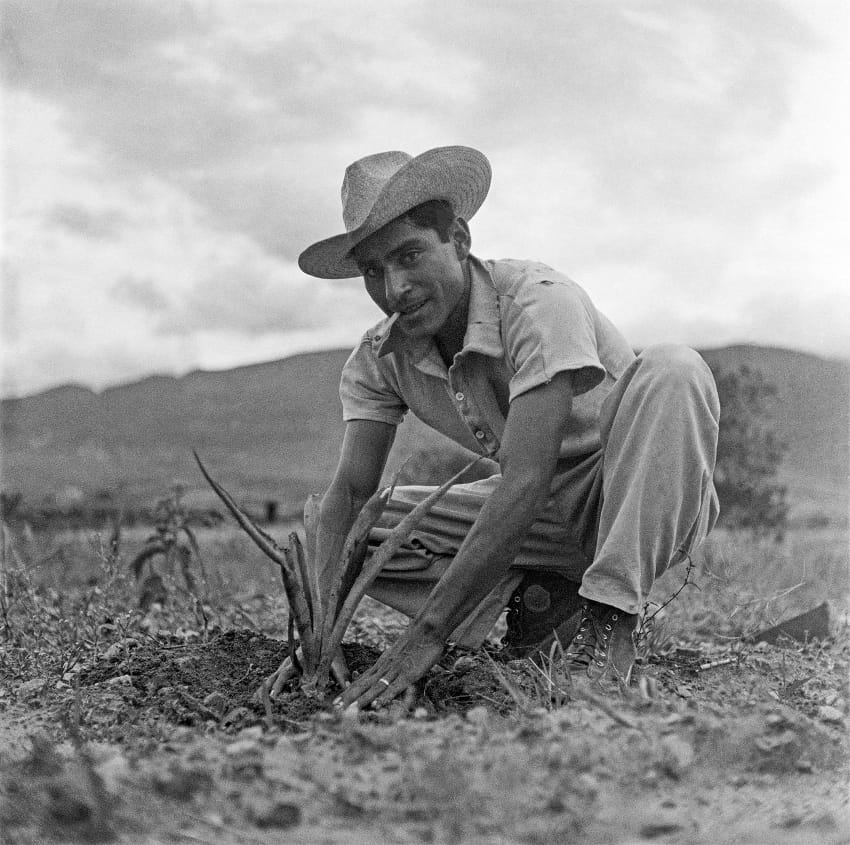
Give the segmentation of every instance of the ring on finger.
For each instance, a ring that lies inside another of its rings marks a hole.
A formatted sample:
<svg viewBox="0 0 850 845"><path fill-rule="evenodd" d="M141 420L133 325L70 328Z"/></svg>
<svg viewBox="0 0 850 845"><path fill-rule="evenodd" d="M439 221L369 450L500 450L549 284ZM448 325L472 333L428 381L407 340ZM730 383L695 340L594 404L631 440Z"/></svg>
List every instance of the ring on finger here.
<svg viewBox="0 0 850 845"><path fill-rule="evenodd" d="M382 677L378 679L379 683L383 683L384 684L388 687L391 685L389 680L383 677Z"/></svg>

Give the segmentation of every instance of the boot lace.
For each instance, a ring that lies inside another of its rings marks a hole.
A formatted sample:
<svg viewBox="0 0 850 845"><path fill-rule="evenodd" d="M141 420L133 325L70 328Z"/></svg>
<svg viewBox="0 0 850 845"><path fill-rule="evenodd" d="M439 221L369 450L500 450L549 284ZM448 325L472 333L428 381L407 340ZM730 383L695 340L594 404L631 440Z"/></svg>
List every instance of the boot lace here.
<svg viewBox="0 0 850 845"><path fill-rule="evenodd" d="M600 613L588 603L582 607L582 615L578 630L570 644L565 656L567 661L577 669L585 669L595 662L599 668L604 667L613 628L613 623L617 621L620 612L615 609Z"/></svg>

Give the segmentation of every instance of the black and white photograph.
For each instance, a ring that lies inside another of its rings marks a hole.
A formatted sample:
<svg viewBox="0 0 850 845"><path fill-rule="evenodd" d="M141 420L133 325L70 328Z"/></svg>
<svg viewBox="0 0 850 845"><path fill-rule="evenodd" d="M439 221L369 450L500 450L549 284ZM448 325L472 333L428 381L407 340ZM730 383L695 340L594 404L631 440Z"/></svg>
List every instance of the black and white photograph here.
<svg viewBox="0 0 850 845"><path fill-rule="evenodd" d="M0 504L0 842L21 845L65 842L366 845L387 843L841 845L850 831L850 70L850 2L828 0L0 0Z"/></svg>

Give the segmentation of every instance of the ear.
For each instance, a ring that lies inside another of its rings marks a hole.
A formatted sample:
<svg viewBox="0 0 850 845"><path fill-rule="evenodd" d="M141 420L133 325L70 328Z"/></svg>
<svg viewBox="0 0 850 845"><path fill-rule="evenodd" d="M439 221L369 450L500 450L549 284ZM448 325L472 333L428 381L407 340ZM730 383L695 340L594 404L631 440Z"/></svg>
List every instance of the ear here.
<svg viewBox="0 0 850 845"><path fill-rule="evenodd" d="M457 256L460 261L466 260L471 250L471 236L468 224L463 218L456 217L452 225L452 229L450 233L450 237L454 245Z"/></svg>

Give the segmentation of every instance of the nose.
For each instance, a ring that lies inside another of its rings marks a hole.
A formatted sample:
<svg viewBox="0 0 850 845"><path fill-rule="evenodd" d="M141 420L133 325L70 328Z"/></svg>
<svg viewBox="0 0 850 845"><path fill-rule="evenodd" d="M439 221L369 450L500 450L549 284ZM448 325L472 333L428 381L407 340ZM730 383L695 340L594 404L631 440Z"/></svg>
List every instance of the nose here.
<svg viewBox="0 0 850 845"><path fill-rule="evenodd" d="M403 302L408 295L412 287L407 274L404 268L396 267L385 267L384 274L385 288L387 303L392 310L396 310Z"/></svg>

